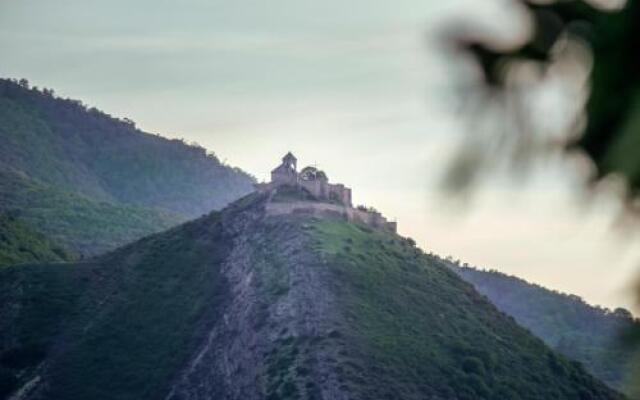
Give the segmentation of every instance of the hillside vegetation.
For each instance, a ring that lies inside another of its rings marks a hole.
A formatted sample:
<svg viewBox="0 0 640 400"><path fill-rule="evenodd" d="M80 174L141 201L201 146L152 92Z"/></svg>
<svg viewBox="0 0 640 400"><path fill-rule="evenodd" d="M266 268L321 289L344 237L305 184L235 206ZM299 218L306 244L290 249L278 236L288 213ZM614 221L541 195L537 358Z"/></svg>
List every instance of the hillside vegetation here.
<svg viewBox="0 0 640 400"><path fill-rule="evenodd" d="M13 264L58 261L68 261L72 259L72 255L70 254L60 246L53 243L47 239L43 235L32 231L15 217L5 213L0 213L0 267Z"/></svg>
<svg viewBox="0 0 640 400"><path fill-rule="evenodd" d="M560 293L499 272L454 266L455 270L463 278L473 284L478 291L488 297L500 310L514 317L516 321L542 339L550 346L570 358L579 361L593 374L612 386L629 393L640 394L636 383L629 379L630 373L640 371L640 360L637 353L628 347L624 339L625 334L640 327L640 322L634 320L630 312L621 308L612 310L591 306L577 296Z"/></svg>
<svg viewBox="0 0 640 400"><path fill-rule="evenodd" d="M80 254L98 254L152 233L166 229L179 223L183 219L176 215L149 208L115 204L111 202L98 200L76 193L59 189L25 177L24 175L7 171L0 171L0 210L11 211L22 224L69 249Z"/></svg>
<svg viewBox="0 0 640 400"><path fill-rule="evenodd" d="M95 254L132 240L220 208L252 190L253 178L240 170L224 165L212 154L201 147L142 132L130 120L114 118L94 108L88 108L78 101L56 97L52 91L32 88L24 81L0 80L0 192L3 196L0 211L10 211L24 220L32 230L43 233L78 253Z"/></svg>
<svg viewBox="0 0 640 400"><path fill-rule="evenodd" d="M501 313L467 284L454 275L438 258L425 255L408 241L383 233L345 223L322 221L314 225L321 251L329 257L328 267L332 269L336 292L342 300L349 327L344 333L354 350L367 356L361 367L367 368L369 375L360 386L365 398L401 398L518 399L604 398L612 394L584 372L581 366L554 353L539 340Z"/></svg>
<svg viewBox="0 0 640 400"><path fill-rule="evenodd" d="M87 263L48 265L26 265L5 268L0 274L0 341L2 345L0 376L4 375L4 396L29 379L40 375L45 367L52 384L45 394L32 394L37 398L86 399L148 399L163 398L173 375L184 363L196 339L204 332L197 328L214 318L225 289L219 273L220 264L225 254L225 240L218 240L221 231L215 214L195 222L143 240Z"/></svg>
<svg viewBox="0 0 640 400"><path fill-rule="evenodd" d="M19 390L23 399L243 399L451 399L618 399L623 398L585 372L581 366L559 355L499 311L437 259L425 255L410 242L395 235L331 219L318 219L302 215L271 217L263 215L265 196L254 194L233 203L229 208L139 241L85 263L11 266L0 270L0 392L5 398Z"/></svg>

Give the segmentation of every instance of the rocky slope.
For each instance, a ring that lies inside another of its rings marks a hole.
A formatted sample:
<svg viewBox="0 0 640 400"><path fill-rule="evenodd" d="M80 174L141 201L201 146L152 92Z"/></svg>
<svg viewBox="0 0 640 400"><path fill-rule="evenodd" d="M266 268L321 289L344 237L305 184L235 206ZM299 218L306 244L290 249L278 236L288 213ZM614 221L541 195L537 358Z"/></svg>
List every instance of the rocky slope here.
<svg viewBox="0 0 640 400"><path fill-rule="evenodd" d="M301 215L268 216L263 212L267 196L251 194L223 210L137 242L84 263L61 265L32 265L0 269L0 390L5 398L34 399L400 399L614 399L623 397L586 373L582 367L555 353L491 304L438 259L426 255L400 236L331 218L320 218Z"/></svg>

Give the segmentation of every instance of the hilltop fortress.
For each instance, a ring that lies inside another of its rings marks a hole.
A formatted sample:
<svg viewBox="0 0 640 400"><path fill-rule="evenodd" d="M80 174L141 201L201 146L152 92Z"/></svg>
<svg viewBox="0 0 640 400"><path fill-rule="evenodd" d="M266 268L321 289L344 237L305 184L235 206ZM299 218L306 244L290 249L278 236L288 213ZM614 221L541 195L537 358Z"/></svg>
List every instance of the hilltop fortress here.
<svg viewBox="0 0 640 400"><path fill-rule="evenodd" d="M271 182L255 184L256 190L270 194L270 200L267 205L266 212L271 215L292 214L303 214L336 216L350 221L364 224L372 227L396 232L397 227L396 222L389 221L380 213L374 209L361 206L354 208L352 204L352 190L342 184L331 184L324 172L314 167L306 167L298 172L296 158L290 151L282 159L282 163L271 171Z"/></svg>

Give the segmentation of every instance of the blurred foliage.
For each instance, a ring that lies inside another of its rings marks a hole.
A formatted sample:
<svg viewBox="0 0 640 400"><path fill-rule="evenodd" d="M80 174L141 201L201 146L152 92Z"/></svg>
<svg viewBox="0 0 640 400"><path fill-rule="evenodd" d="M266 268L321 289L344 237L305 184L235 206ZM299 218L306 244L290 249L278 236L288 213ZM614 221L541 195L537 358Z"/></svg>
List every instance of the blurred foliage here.
<svg viewBox="0 0 640 400"><path fill-rule="evenodd" d="M453 162L448 178L449 186L456 188L466 188L472 185L480 169L497 159L521 159L538 151L539 133L522 123L522 113L532 112L522 100L523 93L514 88L510 79L509 68L525 63L534 64L543 75L554 66L559 48L573 42L586 50L590 54L582 59L582 68L588 72L586 87L586 102L583 112L558 141L564 151L583 155L591 166L591 181L596 183L610 176L622 178L627 189L625 199L629 210L637 211L640 198L640 0L627 0L620 9L605 9L595 1L571 0L541 1L517 0L532 18L533 25L532 34L519 46L505 49L478 35L458 29L450 37L456 47L473 56L481 70L485 85L479 90L506 103L499 118L516 120L516 127L506 135L495 134L495 143L508 142L508 145L466 147ZM578 69L568 68L560 75L560 79L571 80ZM629 336L640 343L640 329ZM544 120L547 116L533 114L533 120Z"/></svg>
<svg viewBox="0 0 640 400"><path fill-rule="evenodd" d="M528 10L533 22L533 30L529 38L518 47L505 50L499 48L498 44L461 30L455 32L450 36L457 48L472 54L480 67L486 84L485 90L494 95L514 94L509 81L510 67L525 62L534 62L543 73L553 66L558 48L570 41L586 47L591 53L590 59L583 59L584 67L590 71L587 85L588 93L584 121L576 121L575 128L580 132L567 132L564 144L565 150L578 150L591 161L595 171L592 178L596 181L611 174L616 174L624 178L629 188L630 199L634 200L640 188L640 157L636 154L640 148L640 50L640 0L628 0L621 10L605 10L583 0L532 1L518 0ZM505 156L494 151L459 158L452 168L452 177L464 185L472 183L474 171L490 159ZM532 151L535 133L528 132L528 127L519 126L520 132L512 131L509 140L516 140L516 150ZM518 99L510 96L511 106L501 118L519 118L513 115L525 110L519 109ZM570 79L573 71L569 70L565 72L565 78ZM545 118L535 114L533 118ZM586 121L584 129L579 125Z"/></svg>

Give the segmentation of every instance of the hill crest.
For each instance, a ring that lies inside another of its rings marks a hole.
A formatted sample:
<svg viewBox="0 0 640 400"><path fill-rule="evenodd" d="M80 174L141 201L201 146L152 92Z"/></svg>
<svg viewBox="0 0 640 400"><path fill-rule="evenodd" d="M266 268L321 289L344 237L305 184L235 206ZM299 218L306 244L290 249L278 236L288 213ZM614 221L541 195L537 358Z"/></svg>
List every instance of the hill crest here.
<svg viewBox="0 0 640 400"><path fill-rule="evenodd" d="M89 262L52 269L52 265L9 267L0 271L0 359L11 359L10 355L33 348L31 365L2 364L7 373L19 377L18 388L38 376L38 384L23 398L108 399L138 399L142 398L197 399L425 399L618 399L622 397L587 374L581 366L558 355L490 304L487 300L436 259L421 252L412 242L391 232L333 218L294 214L266 215L267 193L253 193L235 202L223 210L131 244Z"/></svg>

